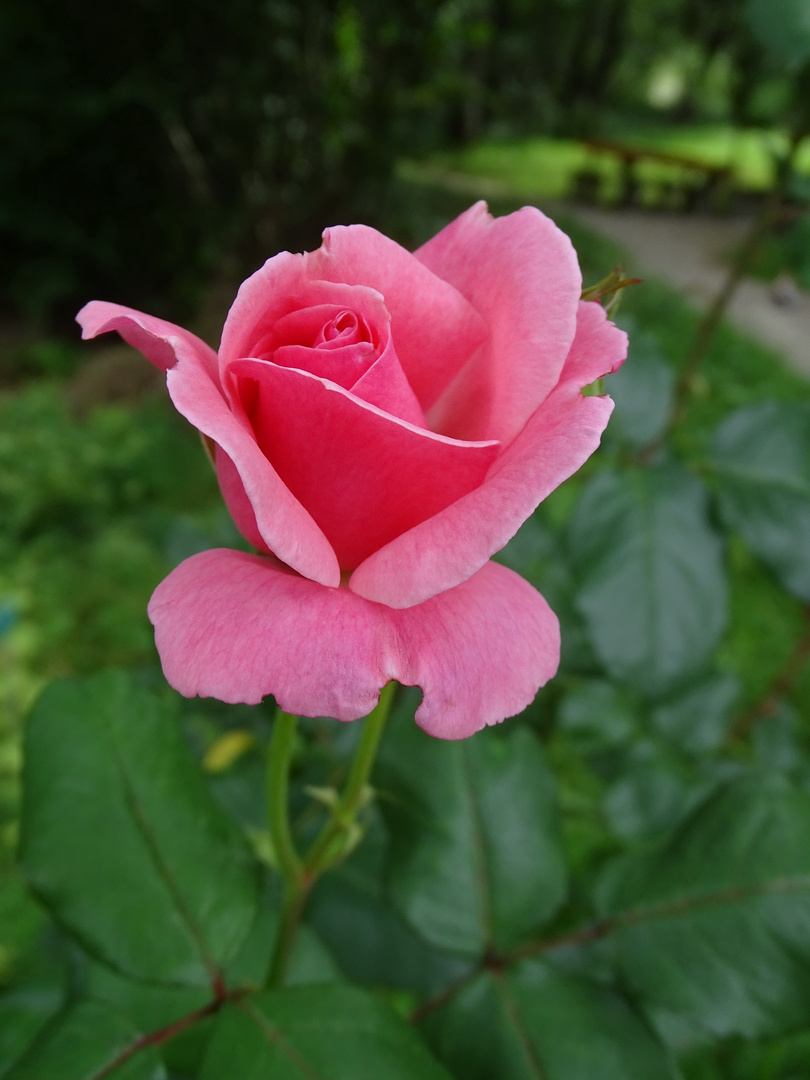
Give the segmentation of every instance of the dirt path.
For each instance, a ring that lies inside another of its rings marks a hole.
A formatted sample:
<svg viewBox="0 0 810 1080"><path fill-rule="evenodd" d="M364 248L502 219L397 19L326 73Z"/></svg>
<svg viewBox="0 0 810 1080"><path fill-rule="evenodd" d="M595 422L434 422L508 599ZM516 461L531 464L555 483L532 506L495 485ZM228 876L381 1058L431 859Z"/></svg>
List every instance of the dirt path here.
<svg viewBox="0 0 810 1080"><path fill-rule="evenodd" d="M574 212L589 227L623 246L629 254L627 272L658 277L678 289L699 308L706 308L722 287L727 271L723 256L740 241L750 226L749 220L666 214L631 210L609 210L579 206ZM788 280L776 286L746 279L738 289L726 314L730 320L753 337L780 352L790 367L810 378L810 295L798 292Z"/></svg>

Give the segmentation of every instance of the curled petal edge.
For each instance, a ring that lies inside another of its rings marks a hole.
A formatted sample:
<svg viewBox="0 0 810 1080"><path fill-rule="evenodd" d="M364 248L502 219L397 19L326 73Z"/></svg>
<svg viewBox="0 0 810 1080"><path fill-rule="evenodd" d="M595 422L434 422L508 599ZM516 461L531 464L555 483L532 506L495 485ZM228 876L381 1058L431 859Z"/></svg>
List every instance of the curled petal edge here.
<svg viewBox="0 0 810 1080"><path fill-rule="evenodd" d="M86 339L114 330L166 373L168 392L176 408L187 420L225 452L229 461L223 493L238 525L244 528L246 537L253 544L258 539L293 568L325 585L338 585L341 573L333 549L311 516L286 487L259 448L252 432L234 415L224 397L217 368L217 356L209 346L182 328L132 309L95 300L84 307L77 317Z"/></svg>

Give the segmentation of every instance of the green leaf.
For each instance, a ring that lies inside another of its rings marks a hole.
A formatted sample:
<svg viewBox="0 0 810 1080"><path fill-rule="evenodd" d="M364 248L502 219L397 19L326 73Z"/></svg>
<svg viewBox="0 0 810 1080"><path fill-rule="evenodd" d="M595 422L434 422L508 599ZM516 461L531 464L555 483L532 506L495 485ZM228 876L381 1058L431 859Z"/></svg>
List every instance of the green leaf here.
<svg viewBox="0 0 810 1080"><path fill-rule="evenodd" d="M759 1041L738 1040L698 1048L690 1053L682 1062L685 1076L690 1080L803 1080L810 1075L810 1032L803 1032L775 1040Z"/></svg>
<svg viewBox="0 0 810 1080"><path fill-rule="evenodd" d="M551 530L539 520L536 515L526 521L512 538L494 557L495 561L512 569L535 584L547 574L547 565L557 557L557 541Z"/></svg>
<svg viewBox="0 0 810 1080"><path fill-rule="evenodd" d="M49 687L36 705L27 728L21 842L22 867L37 894L89 951L125 974L152 981L191 986L210 985L244 939L256 914L257 888L255 864L240 830L209 794L177 723L162 704L121 673L109 672L91 679L62 681Z"/></svg>
<svg viewBox="0 0 810 1080"><path fill-rule="evenodd" d="M707 495L702 483L679 467L669 466L651 469L603 470L592 479L582 494L571 523L570 541L579 583L577 605L585 618L596 652L610 674L653 696L669 692L704 663L719 640L726 622L726 590L721 541L707 521Z"/></svg>
<svg viewBox="0 0 810 1080"><path fill-rule="evenodd" d="M600 887L600 915L610 922L620 972L664 1035L676 1045L688 1045L709 1037L773 1035L810 1021L810 795L776 775L740 776L721 787L692 812L670 840L655 852L623 857L608 867Z"/></svg>
<svg viewBox="0 0 810 1080"><path fill-rule="evenodd" d="M384 742L379 775L382 789L381 806L391 833L388 881L392 899L407 920L427 941L448 950L478 957L488 948L505 949L519 942L527 933L543 924L557 908L565 893L565 870L560 842L555 785L537 740L525 726L514 725L502 731L484 730L471 739L453 743L433 740L412 723L393 723Z"/></svg>
<svg viewBox="0 0 810 1080"><path fill-rule="evenodd" d="M805 725L798 713L788 702L781 701L771 707L754 727L751 741L757 763L766 768L797 778L810 779L810 764L806 747Z"/></svg>
<svg viewBox="0 0 810 1080"><path fill-rule="evenodd" d="M717 477L720 511L728 525L739 532L749 547L771 568L785 588L803 600L810 601L810 404L806 402L786 403L766 402L738 410L727 418L716 432L713 442L711 465Z"/></svg>
<svg viewBox="0 0 810 1080"><path fill-rule="evenodd" d="M581 681L564 696L558 711L558 727L569 737L583 754L595 754L616 749L629 743L638 733L638 718L632 702L622 688L604 680Z"/></svg>
<svg viewBox="0 0 810 1080"><path fill-rule="evenodd" d="M466 987L427 1024L428 1035L438 1055L457 1076L469 1080L588 1080L664 1080L675 1075L665 1052L622 998L596 983L563 972L542 960L525 960L502 973L484 973Z"/></svg>
<svg viewBox="0 0 810 1080"><path fill-rule="evenodd" d="M698 755L717 750L723 742L728 732L741 693L739 681L735 676L725 673L714 673L654 708L651 717L655 728L674 745L690 753Z"/></svg>
<svg viewBox="0 0 810 1080"><path fill-rule="evenodd" d="M438 951L419 937L392 906L384 890L383 876L388 848L388 837L376 806L363 841L346 861L318 881L307 904L307 919L326 943L348 977L355 982L408 990L432 996L469 972L470 962L455 955Z"/></svg>
<svg viewBox="0 0 810 1080"><path fill-rule="evenodd" d="M454 954L444 953L427 944L379 894L369 889L352 874L342 868L322 878L308 905L307 916L336 957L345 975L354 982L376 987L407 990L421 994L434 994L470 971L470 962Z"/></svg>
<svg viewBox="0 0 810 1080"><path fill-rule="evenodd" d="M101 1080L164 1080L167 1075L154 1049L150 1046L138 1047L139 1033L126 1020L101 1004L87 1001L76 1005L51 1025L31 1049L6 1076L4 1080Z"/></svg>
<svg viewBox="0 0 810 1080"><path fill-rule="evenodd" d="M642 743L639 752L623 764L619 777L606 792L603 805L605 815L616 834L627 840L635 840L669 832L673 822L681 816L688 798L688 784L673 764L650 743Z"/></svg>
<svg viewBox="0 0 810 1080"><path fill-rule="evenodd" d="M264 994L227 1007L218 1019L200 1074L200 1080L223 1080L227 1077L242 1080L450 1080L449 1074L434 1060L417 1035L382 1000L353 987L336 985L315 987L293 987Z"/></svg>
<svg viewBox="0 0 810 1080"><path fill-rule="evenodd" d="M777 58L790 68L797 68L810 57L810 3L806 0L747 0L746 13L749 24L757 40Z"/></svg>
<svg viewBox="0 0 810 1080"><path fill-rule="evenodd" d="M257 918L238 953L228 965L225 973L228 986L250 986L257 988L263 985L268 973L279 925L279 910L271 905L269 897L265 896ZM342 977L333 957L315 931L308 925L301 923L294 943L286 979L286 985L293 985L341 981Z"/></svg>
<svg viewBox="0 0 810 1080"><path fill-rule="evenodd" d="M105 965L90 962L84 983L83 995L113 1009L141 1032L158 1033L210 1004L212 998L210 991L202 988L160 986L128 979L118 974ZM197 1019L160 1046L161 1057L167 1067L183 1074L192 1076L196 1074L213 1021L210 1017Z"/></svg>
<svg viewBox="0 0 810 1080"><path fill-rule="evenodd" d="M12 987L0 994L0 1077L4 1077L8 1068L19 1059L45 1026L64 1006L67 988L67 973L64 965L47 958L34 969L15 981Z"/></svg>
<svg viewBox="0 0 810 1080"><path fill-rule="evenodd" d="M608 431L612 437L616 436L633 448L643 448L658 439L665 431L673 407L675 379L673 370L662 357L657 341L652 335L634 328L630 335L630 345L627 359L618 372L608 377L605 388L615 402L615 410Z"/></svg>
<svg viewBox="0 0 810 1080"><path fill-rule="evenodd" d="M592 649L579 614L574 607L575 585L569 560L567 536L558 522L551 528L548 500L533 517L528 519L508 544L492 558L526 578L542 593L559 619L561 628L561 652L560 671L592 671L595 663ZM562 498L566 488L554 492L552 497Z"/></svg>
<svg viewBox="0 0 810 1080"><path fill-rule="evenodd" d="M106 965L90 963L84 985L84 994L114 1008L143 1032L159 1032L210 1005L212 998L210 989L154 985L126 978L113 971ZM239 953L225 969L226 982L229 988L250 987L257 989L262 985L270 965L270 957L278 927L278 912L265 903ZM309 927L302 924L296 936L288 977L288 985L335 982L341 977L323 946ZM184 1076L197 1076L214 1021L212 1016L198 1018L161 1046L163 1059L168 1067Z"/></svg>

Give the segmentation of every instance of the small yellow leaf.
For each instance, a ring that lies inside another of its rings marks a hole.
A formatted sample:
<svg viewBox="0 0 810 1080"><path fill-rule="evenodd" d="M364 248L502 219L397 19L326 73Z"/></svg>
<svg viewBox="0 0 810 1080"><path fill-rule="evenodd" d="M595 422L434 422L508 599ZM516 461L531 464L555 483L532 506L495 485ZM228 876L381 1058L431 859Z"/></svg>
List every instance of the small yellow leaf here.
<svg viewBox="0 0 810 1080"><path fill-rule="evenodd" d="M211 773L220 773L231 767L241 756L255 745L256 741L254 734L247 730L240 729L227 732L218 738L207 750L202 760L202 766L205 771Z"/></svg>

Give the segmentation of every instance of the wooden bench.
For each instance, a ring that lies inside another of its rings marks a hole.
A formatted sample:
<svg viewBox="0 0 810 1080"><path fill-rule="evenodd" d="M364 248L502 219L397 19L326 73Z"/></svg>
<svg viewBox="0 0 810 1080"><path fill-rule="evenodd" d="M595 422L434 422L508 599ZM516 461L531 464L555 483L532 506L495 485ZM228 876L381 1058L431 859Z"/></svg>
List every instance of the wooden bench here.
<svg viewBox="0 0 810 1080"><path fill-rule="evenodd" d="M700 209L722 209L729 205L732 186L732 170L727 166L718 166L681 155L590 137L581 142L588 150L602 154L609 154L621 163L618 205L625 206L641 205L641 185L637 172L638 163L649 161L676 167L690 175L680 181L674 180L660 183L660 196L656 203L674 209L689 211ZM599 201L604 178L600 171L586 166L574 175L573 198L590 203Z"/></svg>

